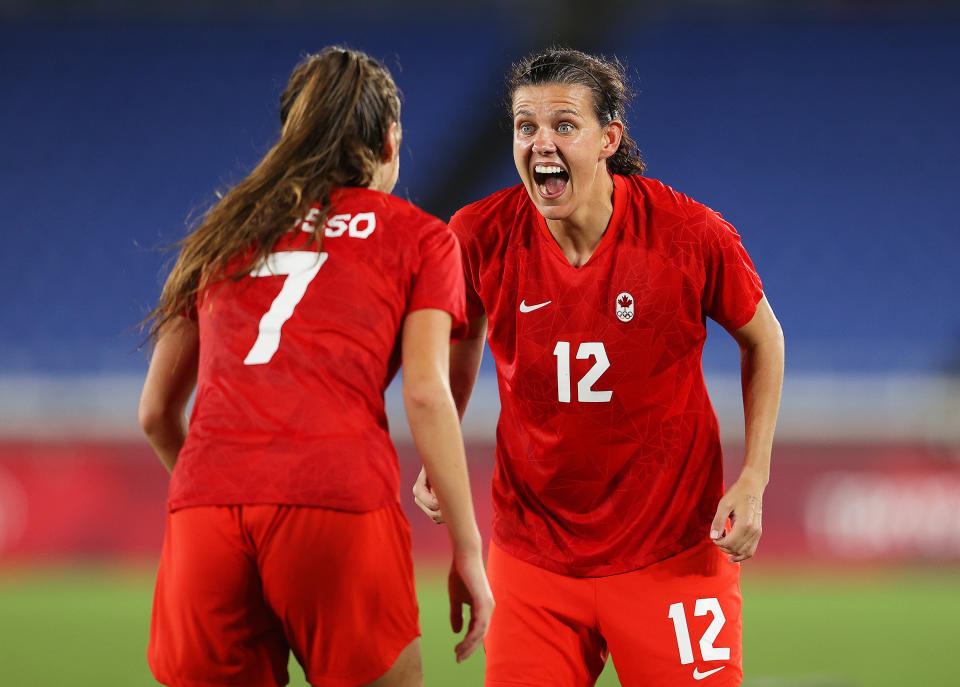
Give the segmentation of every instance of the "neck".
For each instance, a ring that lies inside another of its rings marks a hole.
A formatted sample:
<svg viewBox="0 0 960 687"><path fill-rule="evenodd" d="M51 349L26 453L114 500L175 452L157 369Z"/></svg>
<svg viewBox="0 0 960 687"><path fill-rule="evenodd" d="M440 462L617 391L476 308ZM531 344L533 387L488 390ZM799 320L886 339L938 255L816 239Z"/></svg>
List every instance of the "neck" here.
<svg viewBox="0 0 960 687"><path fill-rule="evenodd" d="M379 165L374 172L371 182L367 186L367 188L385 193L391 193L396 183L395 168L392 162L388 161Z"/></svg>
<svg viewBox="0 0 960 687"><path fill-rule="evenodd" d="M568 217L556 220L546 219L548 229L573 267L580 267L589 259L599 244L609 224L613 211L613 193L614 189L612 177L604 172L596 184L597 188L588 201L580 206Z"/></svg>

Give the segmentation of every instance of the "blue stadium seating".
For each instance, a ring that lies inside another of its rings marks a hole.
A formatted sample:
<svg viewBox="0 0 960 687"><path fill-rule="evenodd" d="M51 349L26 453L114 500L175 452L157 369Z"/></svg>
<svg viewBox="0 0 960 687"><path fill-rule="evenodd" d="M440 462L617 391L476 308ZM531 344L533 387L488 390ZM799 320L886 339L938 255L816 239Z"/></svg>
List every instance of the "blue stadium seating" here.
<svg viewBox="0 0 960 687"><path fill-rule="evenodd" d="M0 27L2 166L3 249L0 253L0 372L135 372L145 365L133 327L156 299L167 254L159 250L182 236L186 214L208 202L215 188L243 176L277 131L275 99L300 54L340 42L366 50L390 65L404 93L405 146L398 192L415 201L424 198L490 109L477 102L502 84L502 65L526 49L518 29L494 17L470 17L466 47L463 18L417 15L398 28L394 21L357 23L341 17L316 25L99 22L77 26L8 23ZM645 154L651 175L722 212L741 232L787 334L791 371L936 371L960 357L960 309L954 303L960 242L960 195L957 191L960 22L928 19L823 21L746 18L707 21L647 20L639 16L619 22L606 51L623 57L642 92L630 114L631 128ZM476 178L477 196L515 182L506 131L501 166ZM707 366L735 370L736 356L730 345L710 345Z"/></svg>

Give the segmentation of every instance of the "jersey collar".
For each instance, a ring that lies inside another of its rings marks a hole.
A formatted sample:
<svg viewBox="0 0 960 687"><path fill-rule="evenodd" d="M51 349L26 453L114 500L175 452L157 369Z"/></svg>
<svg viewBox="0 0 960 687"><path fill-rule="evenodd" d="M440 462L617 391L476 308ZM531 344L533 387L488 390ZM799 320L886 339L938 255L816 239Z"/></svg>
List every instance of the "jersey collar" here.
<svg viewBox="0 0 960 687"><path fill-rule="evenodd" d="M601 239L593 253L581 267L577 268L571 264L551 233L542 214L534 207L536 222L542 236L550 246L552 253L562 261L569 269L578 270L583 269L591 265L599 255L614 243L622 227L622 220L628 203L629 187L626 177L616 174L611 174L614 186L613 203L613 211L606 229Z"/></svg>

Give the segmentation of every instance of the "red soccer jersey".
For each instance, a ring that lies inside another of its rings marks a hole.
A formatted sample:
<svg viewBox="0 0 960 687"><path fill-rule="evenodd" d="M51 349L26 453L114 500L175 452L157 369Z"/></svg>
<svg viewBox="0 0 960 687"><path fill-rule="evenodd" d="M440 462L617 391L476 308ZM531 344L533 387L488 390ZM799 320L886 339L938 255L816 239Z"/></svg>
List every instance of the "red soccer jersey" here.
<svg viewBox="0 0 960 687"><path fill-rule="evenodd" d="M721 450L716 416L707 396L701 362L707 315L732 330L750 321L762 296L761 282L735 230L715 212L650 178L615 175L614 208L608 228L591 258L580 269L571 266L522 186L506 189L458 211L449 224L460 239L465 261L468 315L485 312L489 317L488 341L496 362L501 401L493 489L495 542L511 555L547 569L576 576L608 575L637 569L681 551L705 536L723 490Z"/></svg>
<svg viewBox="0 0 960 687"><path fill-rule="evenodd" d="M267 265L255 269L250 277L214 284L197 299L200 345L198 385L187 437L170 484L169 509L189 506L264 503L318 506L351 511L371 511L398 500L399 478L396 453L389 436L382 394L400 365L400 333L405 314L421 308L443 309L453 316L455 337L465 328L462 268L456 239L444 223L394 196L362 188L346 188L335 193L320 254L310 240L312 211L301 228L281 238Z"/></svg>

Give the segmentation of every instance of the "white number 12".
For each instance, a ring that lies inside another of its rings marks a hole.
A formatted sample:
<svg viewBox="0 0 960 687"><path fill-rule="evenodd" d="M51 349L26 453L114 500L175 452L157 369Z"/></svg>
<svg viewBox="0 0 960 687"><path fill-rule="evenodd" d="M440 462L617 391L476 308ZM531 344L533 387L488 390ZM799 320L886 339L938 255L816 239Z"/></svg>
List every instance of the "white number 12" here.
<svg viewBox="0 0 960 687"><path fill-rule="evenodd" d="M609 360L602 342L584 342L579 345L576 356L580 361L592 357L597 361L584 376L577 382L577 400L581 402L609 402L612 397L612 391L594 390L592 387L610 366ZM565 403L571 402L570 342L564 341L558 341L553 352L557 359L557 369L558 401Z"/></svg>
<svg viewBox="0 0 960 687"><path fill-rule="evenodd" d="M709 613L713 615L713 620L699 641L701 656L704 661L726 660L730 659L730 649L714 647L713 644L725 622L725 618L718 600L716 597L697 599L695 603L694 616L703 616ZM693 651L688 629L683 603L673 603L669 608L668 617L673 620L678 646L681 664L686 665L694 661Z"/></svg>
<svg viewBox="0 0 960 687"><path fill-rule="evenodd" d="M281 329L284 323L291 317L296 306L303 297L307 288L327 259L327 252L301 251L286 251L271 254L259 263L250 274L251 277L277 276L286 275L281 290L261 319L257 339L244 360L244 365L256 365L268 363L276 352L279 346Z"/></svg>

